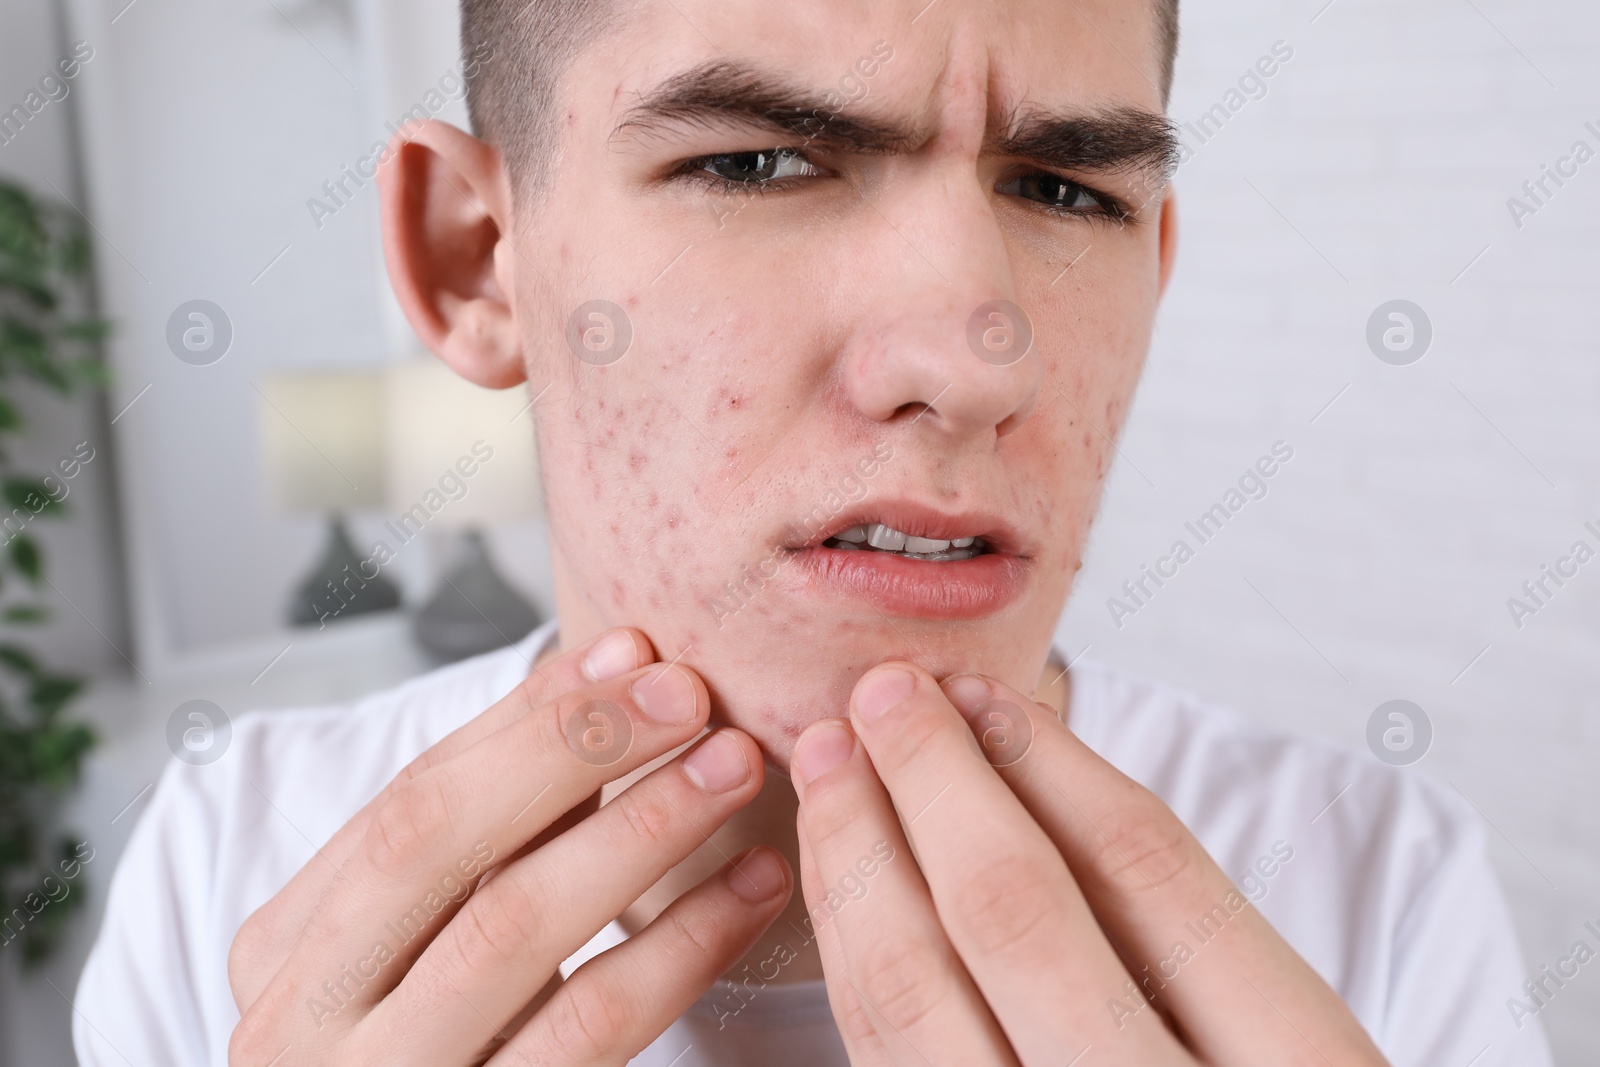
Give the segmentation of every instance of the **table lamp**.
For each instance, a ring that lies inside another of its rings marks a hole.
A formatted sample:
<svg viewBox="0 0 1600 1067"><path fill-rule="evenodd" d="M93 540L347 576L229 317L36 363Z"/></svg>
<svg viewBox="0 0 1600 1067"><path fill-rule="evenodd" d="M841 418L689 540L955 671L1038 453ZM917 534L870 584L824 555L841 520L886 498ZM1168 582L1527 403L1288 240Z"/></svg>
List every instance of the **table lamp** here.
<svg viewBox="0 0 1600 1067"><path fill-rule="evenodd" d="M314 512L328 516L328 532L324 556L291 594L289 616L293 625L323 625L336 619L399 607L399 589L354 548L344 518L351 511L382 508L386 498L384 379L379 372L326 371L272 375L258 382L258 423L270 499L277 511Z"/></svg>
<svg viewBox="0 0 1600 1067"><path fill-rule="evenodd" d="M416 537L424 528L455 534L454 561L433 594L413 618L414 634L420 645L441 659L452 660L498 648L522 638L542 620L533 606L504 579L494 565L483 531L485 524L534 517L541 511L534 431L526 389L489 390L465 381L434 357L405 359L387 374L388 506L397 517L385 527L399 541Z"/></svg>

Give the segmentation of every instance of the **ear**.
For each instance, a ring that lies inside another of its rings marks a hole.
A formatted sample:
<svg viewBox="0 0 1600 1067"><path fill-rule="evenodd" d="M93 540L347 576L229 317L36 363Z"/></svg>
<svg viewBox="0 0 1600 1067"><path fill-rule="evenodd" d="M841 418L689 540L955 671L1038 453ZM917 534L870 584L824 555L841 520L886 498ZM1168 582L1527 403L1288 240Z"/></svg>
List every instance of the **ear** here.
<svg viewBox="0 0 1600 1067"><path fill-rule="evenodd" d="M1159 225L1159 281L1160 293L1164 295L1175 263L1178 234L1178 220L1176 204L1176 189L1169 186L1164 198L1161 217Z"/></svg>
<svg viewBox="0 0 1600 1067"><path fill-rule="evenodd" d="M488 388L505 388L526 380L521 340L509 294L515 291L508 233L513 233L510 183L496 148L443 121L408 122L390 142L387 161L379 169L383 242L389 278L402 309L422 342L464 378Z"/></svg>

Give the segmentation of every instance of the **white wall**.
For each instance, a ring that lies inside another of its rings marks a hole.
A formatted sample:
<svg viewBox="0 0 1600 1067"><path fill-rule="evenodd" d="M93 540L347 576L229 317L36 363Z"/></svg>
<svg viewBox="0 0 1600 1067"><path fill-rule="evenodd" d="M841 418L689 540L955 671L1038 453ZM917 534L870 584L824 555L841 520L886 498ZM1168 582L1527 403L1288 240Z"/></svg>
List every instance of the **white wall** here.
<svg viewBox="0 0 1600 1067"><path fill-rule="evenodd" d="M1295 55L1180 171L1182 234L1176 274L1085 569L1061 631L1070 649L1162 676L1275 725L1362 746L1368 715L1391 697L1417 702L1437 731L1431 753L1413 769L1455 786L1492 822L1491 845L1532 965L1554 962L1600 914L1600 717L1600 560L1587 565L1518 630L1505 602L1581 537L1600 549L1585 520L1600 521L1600 346L1593 317L1600 274L1600 159L1587 165L1518 230L1505 202L1581 138L1600 151L1600 81L1600 9L1591 3L1514 4L1505 0L1338 0L1312 21L1327 0L1188 3L1172 118L1188 123L1210 108L1278 40ZM1296 449L1264 500L1248 504L1119 630L1106 602L1166 552L1192 521L1279 439ZM1600 1063L1600 971L1584 971L1541 1016L1564 1063ZM1421 304L1435 324L1433 349L1413 366L1387 366L1369 352L1364 333L1371 311L1395 297Z"/></svg>

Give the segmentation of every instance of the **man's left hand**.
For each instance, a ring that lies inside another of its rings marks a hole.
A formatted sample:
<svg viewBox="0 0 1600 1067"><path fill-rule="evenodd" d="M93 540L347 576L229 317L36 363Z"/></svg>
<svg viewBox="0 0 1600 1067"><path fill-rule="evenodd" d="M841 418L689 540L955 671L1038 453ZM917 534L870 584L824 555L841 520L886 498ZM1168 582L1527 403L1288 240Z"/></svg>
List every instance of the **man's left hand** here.
<svg viewBox="0 0 1600 1067"><path fill-rule="evenodd" d="M938 681L915 665L892 662L867 673L854 689L848 719L815 723L798 742L791 772L800 800L801 881L816 930L833 1010L854 1067L944 1064L1088 1065L1383 1065L1386 1061L1345 1004L1248 902L1169 807L1085 746L1049 709L992 680L968 673ZM1190 931L1203 924L1220 932L1201 944Z"/></svg>

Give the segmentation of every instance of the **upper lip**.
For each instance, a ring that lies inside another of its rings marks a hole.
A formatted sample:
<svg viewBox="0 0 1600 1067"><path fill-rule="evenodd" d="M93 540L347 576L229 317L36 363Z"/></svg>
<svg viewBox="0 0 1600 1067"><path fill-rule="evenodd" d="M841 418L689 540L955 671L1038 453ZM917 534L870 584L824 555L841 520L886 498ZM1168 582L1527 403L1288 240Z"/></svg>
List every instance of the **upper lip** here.
<svg viewBox="0 0 1600 1067"><path fill-rule="evenodd" d="M833 518L814 536L806 535L803 521L797 521L790 526L791 540L786 541L784 547L795 550L815 547L842 532L857 526L879 523L908 535L935 540L953 540L966 537L982 538L992 552L1019 555L1020 538L1014 527L1002 517L992 512L980 509L950 512L909 499L868 501L846 508Z"/></svg>

